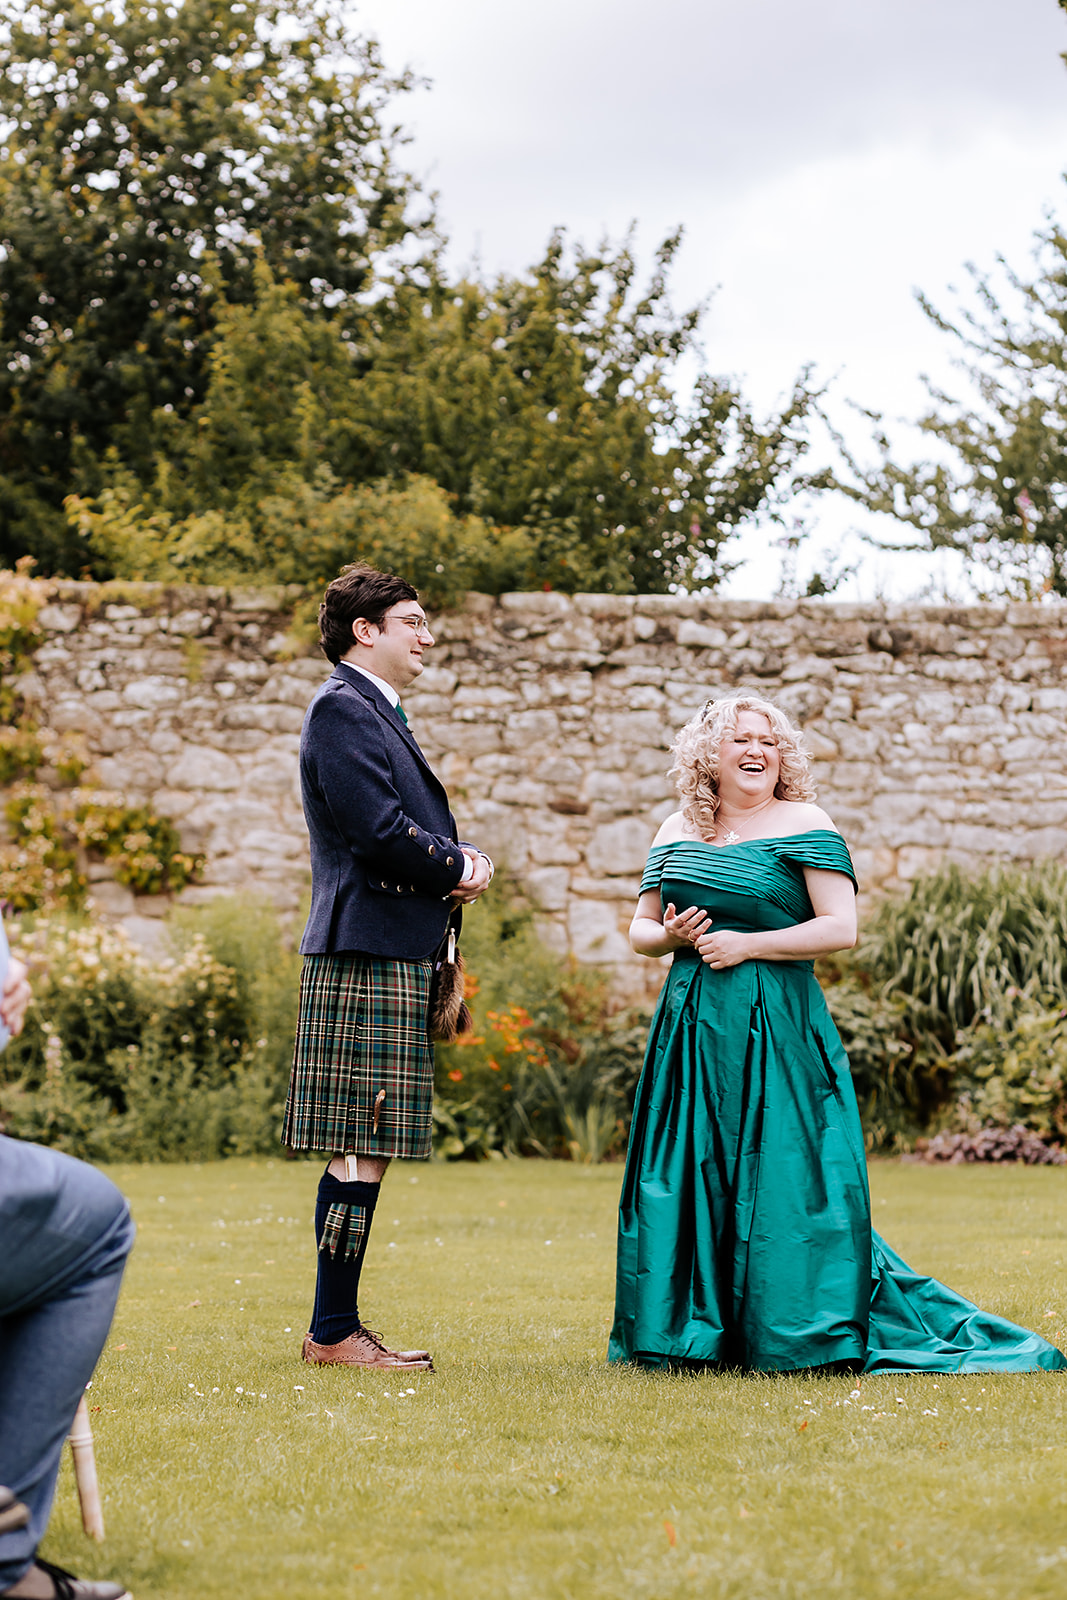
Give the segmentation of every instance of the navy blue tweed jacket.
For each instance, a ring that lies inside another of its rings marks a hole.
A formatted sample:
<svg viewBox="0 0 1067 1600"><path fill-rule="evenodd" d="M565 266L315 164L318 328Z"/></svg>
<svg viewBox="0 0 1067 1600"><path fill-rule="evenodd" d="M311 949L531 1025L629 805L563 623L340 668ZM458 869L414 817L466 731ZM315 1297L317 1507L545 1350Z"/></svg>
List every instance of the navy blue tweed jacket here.
<svg viewBox="0 0 1067 1600"><path fill-rule="evenodd" d="M301 945L302 953L353 951L395 959L424 959L433 954L443 938L450 909L457 903L447 898L462 876L464 861L445 790L401 717L368 679L341 662L312 699L303 723L300 754L302 801L310 837L313 900Z"/></svg>

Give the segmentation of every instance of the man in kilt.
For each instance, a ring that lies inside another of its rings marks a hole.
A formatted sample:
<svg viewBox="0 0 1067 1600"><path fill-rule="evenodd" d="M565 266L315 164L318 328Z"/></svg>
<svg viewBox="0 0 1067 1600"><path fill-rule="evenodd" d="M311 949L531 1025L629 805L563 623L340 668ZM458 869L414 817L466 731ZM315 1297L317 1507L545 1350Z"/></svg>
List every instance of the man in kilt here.
<svg viewBox="0 0 1067 1600"><path fill-rule="evenodd" d="M459 843L446 794L407 725L399 695L422 672L422 653L434 643L415 588L400 578L357 563L328 585L319 613L321 646L335 670L311 701L303 726L300 757L302 800L310 838L313 901L300 949L304 955L295 1050L281 1139L292 1148L332 1154L319 1185L315 1217L318 1268L314 1307L302 1357L312 1363L433 1370L428 1351L393 1351L359 1321L358 1282L382 1179L391 1158L426 1159L430 1154L434 1056L427 1025L433 962L455 906L474 902L491 881L493 863L471 844Z"/></svg>

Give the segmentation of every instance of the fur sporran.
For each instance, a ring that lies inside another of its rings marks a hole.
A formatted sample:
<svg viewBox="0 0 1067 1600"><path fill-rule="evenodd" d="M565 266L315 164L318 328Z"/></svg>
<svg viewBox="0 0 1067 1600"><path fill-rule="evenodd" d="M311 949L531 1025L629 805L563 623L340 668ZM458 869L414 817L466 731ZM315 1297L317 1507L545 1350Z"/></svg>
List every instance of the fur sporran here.
<svg viewBox="0 0 1067 1600"><path fill-rule="evenodd" d="M436 955L430 993L428 1025L431 1040L451 1044L459 1035L471 1032L473 1025L471 1014L464 1000L465 983L464 978L465 966L462 954L458 951L456 928L450 924L445 937Z"/></svg>

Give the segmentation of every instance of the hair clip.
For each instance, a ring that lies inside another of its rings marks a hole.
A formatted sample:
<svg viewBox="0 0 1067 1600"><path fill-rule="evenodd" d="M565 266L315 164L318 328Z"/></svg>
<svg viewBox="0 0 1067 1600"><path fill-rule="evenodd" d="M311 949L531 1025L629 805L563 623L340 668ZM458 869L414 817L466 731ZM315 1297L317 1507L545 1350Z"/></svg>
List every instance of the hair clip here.
<svg viewBox="0 0 1067 1600"><path fill-rule="evenodd" d="M705 703L702 709L699 720L702 724L706 720L709 712L716 702L712 699L708 699Z"/></svg>

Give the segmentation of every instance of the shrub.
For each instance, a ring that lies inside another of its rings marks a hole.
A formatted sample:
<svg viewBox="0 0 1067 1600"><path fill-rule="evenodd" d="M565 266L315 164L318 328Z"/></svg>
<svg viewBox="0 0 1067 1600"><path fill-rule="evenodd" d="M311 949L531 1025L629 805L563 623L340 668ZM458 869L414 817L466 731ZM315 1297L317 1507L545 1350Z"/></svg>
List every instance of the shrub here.
<svg viewBox="0 0 1067 1600"><path fill-rule="evenodd" d="M468 967L468 999L475 1023L472 1033L449 1046L437 1046L437 1104L435 1112L435 1148L448 1158L479 1158L493 1153L554 1155L593 1161L620 1153L625 1146L636 1085L642 1065L648 1020L636 1012L613 1012L606 975L554 955L538 939L532 913L512 884L498 879L495 889L466 914L461 941Z"/></svg>
<svg viewBox="0 0 1067 1600"><path fill-rule="evenodd" d="M72 832L83 847L114 863L116 879L140 894L158 894L182 889L202 867L203 857L182 852L179 833L169 819L158 816L149 806L129 807L120 795L83 791L73 809Z"/></svg>
<svg viewBox="0 0 1067 1600"><path fill-rule="evenodd" d="M1019 1123L1046 1139L1067 1136L1067 1008L1042 1006L1026 995L1009 996L1010 1008L997 1023L981 1018L961 1034L951 1060L954 1092L958 1099L957 1115L973 1123L1006 1127Z"/></svg>
<svg viewBox="0 0 1067 1600"><path fill-rule="evenodd" d="M202 867L202 857L181 851L179 833L170 821L144 806L128 806L121 795L94 789L75 790L69 796L57 795L43 785L25 782L15 785L4 809L12 842L0 853L0 896L15 912L82 907L87 881L78 866L76 848L112 863L116 878L140 894L159 894L180 890ZM82 763L75 750L56 748L57 771L80 775Z"/></svg>
<svg viewBox="0 0 1067 1600"><path fill-rule="evenodd" d="M820 979L849 1054L870 1148L900 1147L947 1119L964 1120L972 1133L984 1122L1004 1128L1017 1121L1041 1136L1062 1131L1062 1074L1067 1055L1059 1007L1067 1007L1067 868L1057 863L1042 863L1023 869L994 869L968 878L954 865L916 881L907 896L884 901L864 930L854 955L820 963Z"/></svg>
<svg viewBox="0 0 1067 1600"><path fill-rule="evenodd" d="M203 1159L275 1149L292 1043L298 958L286 948L271 908L247 901L184 912L173 923L175 954L162 960L150 961L119 931L66 915L43 918L16 932L16 947L42 969L23 1034L0 1059L0 1102L10 1132L96 1159Z"/></svg>
<svg viewBox="0 0 1067 1600"><path fill-rule="evenodd" d="M989 1126L972 1133L941 1133L930 1139L917 1140L914 1159L929 1163L946 1162L951 1164L1019 1162L1030 1165L1067 1165L1067 1152L1058 1146L1049 1144L1021 1123L1008 1127Z"/></svg>
<svg viewBox="0 0 1067 1600"><path fill-rule="evenodd" d="M31 911L43 906L81 906L87 882L78 870L76 857L64 838L51 793L40 784L22 783L15 786L4 808L11 842L0 854L0 900L16 912Z"/></svg>

